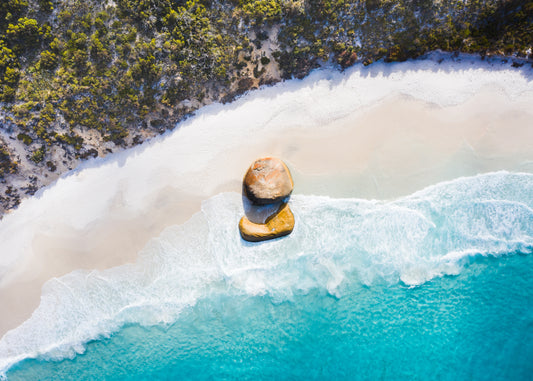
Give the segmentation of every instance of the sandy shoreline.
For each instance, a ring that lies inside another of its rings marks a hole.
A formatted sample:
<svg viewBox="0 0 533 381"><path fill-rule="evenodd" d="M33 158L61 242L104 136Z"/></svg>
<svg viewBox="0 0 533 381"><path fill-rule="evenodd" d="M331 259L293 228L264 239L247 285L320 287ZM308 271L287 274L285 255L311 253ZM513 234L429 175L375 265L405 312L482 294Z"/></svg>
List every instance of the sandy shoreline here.
<svg viewBox="0 0 533 381"><path fill-rule="evenodd" d="M106 168L90 167L69 176L43 192L40 198L26 200L20 209L5 218L0 227L5 241L4 250L19 251L18 257L0 262L10 272L0 276L0 303L8 313L0 317L0 335L22 323L38 305L42 285L50 278L57 277L76 269L103 269L134 261L138 253L150 239L157 236L165 227L182 223L199 210L201 201L223 191L240 192L241 180L248 165L259 156L272 155L284 158L295 178L295 193L376 199L393 199L445 180L497 170L533 172L533 111L530 107L533 94L512 100L495 86L483 89L465 103L445 107L396 94L351 113L341 114L329 119L315 118L314 123L321 126L310 128L307 119L276 120L283 112L290 113L282 103L279 107L281 111L259 120L257 128L249 130L226 128L217 133L213 118L200 115L201 124L192 134L191 128L186 128L130 154L123 153L105 164ZM215 120L222 120L233 111L221 109ZM256 120L253 110L258 104L244 120L243 125ZM222 144L226 147L213 152L213 148ZM17 239L6 239L23 231Z"/></svg>

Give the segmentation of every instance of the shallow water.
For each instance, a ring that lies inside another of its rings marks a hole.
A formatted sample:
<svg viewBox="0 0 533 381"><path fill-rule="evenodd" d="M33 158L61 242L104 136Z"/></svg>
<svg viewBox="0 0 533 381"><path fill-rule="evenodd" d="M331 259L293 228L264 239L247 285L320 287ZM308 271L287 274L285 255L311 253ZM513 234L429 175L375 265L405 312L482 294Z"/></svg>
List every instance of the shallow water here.
<svg viewBox="0 0 533 381"><path fill-rule="evenodd" d="M459 350L452 339L466 327L477 335L496 335L483 319L500 327L497 337L488 340L487 351L499 351L503 338L533 335L533 308L529 277L533 242L533 174L498 172L444 182L391 202L294 195L290 203L297 221L293 233L285 238L255 244L240 240L237 223L243 212L241 196L235 193L220 194L204 202L200 213L184 224L170 227L146 246L137 263L100 271L77 271L46 283L39 307L28 321L5 335L0 343L1 367L5 368L25 358L34 357L49 361L71 358L85 352L87 342L114 334L127 325L170 326L168 333L153 341L151 336L160 332L160 328L128 328L104 344L91 344L96 348L73 362L83 364L87 355L93 367L100 357L109 358L116 342L140 340L153 347L156 356L176 356L169 347L191 323L196 324L185 340L185 356L208 358L207 365L222 352L231 353L256 342L274 358L259 361L257 374L281 371L284 355L276 337L264 343L270 325L294 329L286 336L288 341L303 334L321 337L324 323L330 321L334 341L317 344L315 357L321 359L337 346L366 363L375 356L374 340L384 340L377 346L390 351L405 340L413 355L420 350L426 356L438 356L433 347L451 346L444 363L454 364L454 353ZM305 366L309 336L287 361L300 368L292 371L317 377L336 374L335 363L342 367L346 358L331 357L330 370ZM227 374L256 374L252 364L248 361L229 368ZM363 333L346 328L347 342L342 325L360 314ZM167 370L193 376L187 361ZM406 373L411 361L396 363L391 359L391 365ZM20 369L31 372L41 362L25 362ZM116 365L136 359L132 358L115 355ZM480 338L460 337L478 348ZM518 360L514 355L501 360L508 366ZM402 359L408 352L401 345L397 348ZM524 343L510 344L513 352ZM236 336L231 332L236 329L246 329ZM223 354L219 361L234 361ZM46 365L55 373L56 363ZM484 281L484 271L493 278ZM250 331L242 326L246 322L251 325ZM212 371L226 373L216 366ZM427 342L414 334L418 331ZM498 275L501 280L491 284Z"/></svg>
<svg viewBox="0 0 533 381"><path fill-rule="evenodd" d="M169 326L146 327L130 325L108 339L89 343L85 354L76 356L73 360L53 361L29 360L17 365L8 374L10 380L65 379L150 379L402 379L425 380L489 379L526 380L533 373L533 279L531 275L533 256L511 254L501 258L476 257L460 275L435 279L417 288L379 284L368 287L353 279L340 287L340 298L333 297L321 289L298 292L282 303L270 296L216 295L210 296L184 311L176 323Z"/></svg>

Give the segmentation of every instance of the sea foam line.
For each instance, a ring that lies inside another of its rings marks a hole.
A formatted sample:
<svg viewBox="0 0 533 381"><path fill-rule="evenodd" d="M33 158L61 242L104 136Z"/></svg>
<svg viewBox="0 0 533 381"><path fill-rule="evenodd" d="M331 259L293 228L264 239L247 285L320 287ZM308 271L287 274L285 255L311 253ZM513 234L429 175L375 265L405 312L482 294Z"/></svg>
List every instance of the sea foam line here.
<svg viewBox="0 0 533 381"><path fill-rule="evenodd" d="M427 60L353 67L343 73L319 69L303 80L286 82L248 95L229 105L212 105L198 112L196 116L180 124L178 129L139 147L102 159L89 161L21 204L20 208L0 221L0 287L16 281L23 264L41 254L33 244L38 235L65 233L57 238L66 241L73 234L83 235L88 229L118 219L142 217L154 213L159 190L169 188L191 193L206 198L213 196L227 173L208 178L204 175L226 151L238 151L266 131L276 135L294 127L313 133L326 130L331 122L355 114L395 93L445 106L461 103L486 88L496 89L510 99L531 104L533 97L532 69L524 67L516 69L500 62L485 62L465 55L453 60L447 55L433 54ZM334 217L342 221L348 207L352 216L363 216L366 210L374 219L361 220L357 226L370 239L361 247L357 234L347 234L352 241L334 240L333 236L320 236L321 254L311 255L292 240L283 241L292 257L284 257L280 250L273 259L259 252L252 256L256 261L244 265L242 252L219 238L237 232L221 229L215 234L202 213L196 216L183 227L172 227L148 245L163 245L158 254L141 253L139 263L148 260L154 266L126 277L122 274L127 267L120 267L101 272L75 272L66 276L72 284L71 291L79 297L91 287L106 289L106 276L118 280L125 294L114 300L120 308L91 301L97 308L92 320L90 311L76 311L73 322L85 321L83 338L65 328L63 338L58 340L52 324L71 324L61 319L51 323L46 307L37 310L29 321L3 337L0 368L5 369L22 358L41 356L55 348L60 357L76 346L107 331L112 322L141 321L151 324L174 321L183 307L191 304L207 290L238 290L252 294L266 293L282 300L294 292L324 285L332 293L337 292L338 284L354 270L359 281L368 284L378 280L416 285L441 274L452 274L462 268L454 262L436 265L441 259L411 256L422 248L442 256L453 251L470 253L456 247L426 245L422 238L441 226L419 210L428 203L424 196L426 190L387 206L367 201L334 200L330 202L344 211ZM511 219L502 219L506 235L499 241L468 241L473 245L491 245L472 250L484 253L499 253L514 249L526 253L531 252L530 233L515 238L512 231L521 231L522 225ZM209 253L195 264L184 258L199 258L196 250L175 249L169 236L182 236L193 224L197 244L204 245L205 234L211 234ZM149 289L140 294L127 292L140 285L165 285L167 251L184 260L181 266L170 267L185 280L169 286L169 291ZM286 287L264 269L280 271L279 266L288 263L302 265L306 272L296 274L294 286ZM332 213L329 204L320 198L300 200L296 195L293 201L305 211ZM43 290L43 306L54 298L56 286L52 279ZM408 232L413 241L402 241L398 253L395 243L407 233L403 228L407 221L417 228ZM386 243L373 233L389 227L394 238ZM203 206L211 214L227 218L225 209L208 209L217 202L212 200ZM514 176L518 189L530 183L526 174ZM462 187L452 191L438 186L443 201ZM241 201L228 200L233 219ZM406 212L394 225L388 217L402 210ZM529 206L518 210L529 225ZM42 330L35 325L39 315L49 327ZM363 254L351 257L346 255L355 247ZM142 309L148 305L159 308L154 314ZM372 265L376 260L383 265L379 274ZM456 218L468 218L468 212L456 212ZM188 292L180 300L173 291ZM190 272L191 265L194 269L206 268L207 272ZM312 229L306 225L309 230L300 230L313 237ZM448 232L435 239L442 243ZM66 305L65 316L73 313ZM469 235L477 232L464 228ZM396 251L397 257L386 256ZM424 263L431 270L425 273ZM363 252L373 252L371 258ZM525 200L516 200L517 206Z"/></svg>
<svg viewBox="0 0 533 381"><path fill-rule="evenodd" d="M448 54L432 53L428 59L392 64L377 63L367 67L356 66L342 73L331 70L317 70L303 80L292 80L250 94L229 105L211 105L197 112L196 116L180 124L175 131L137 147L111 156L105 159L91 160L61 178L54 184L39 191L36 196L23 201L18 210L6 215L0 223L0 240L2 247L0 258L0 286L7 284L17 276L18 266L33 255L35 250L31 243L37 234L57 231L64 226L80 231L113 218L114 209L109 206L116 200L120 199L121 214L138 217L150 212L159 189L173 188L206 198L215 194L223 178L215 176L208 177L204 174L224 152L238 150L261 135L261 131L269 131L273 136L293 127L304 128L311 133L323 130L333 121L360 112L367 106L380 101L394 94L401 94L443 106L462 103L486 87L496 87L510 99L533 100L533 71L529 68L511 68L509 64L489 62L463 55L453 59Z"/></svg>
<svg viewBox="0 0 533 381"><path fill-rule="evenodd" d="M199 299L215 295L266 295L276 301L292 300L292 295L320 288L342 299L342 288L356 282L368 285L380 284L418 286L436 277L458 274L469 262L465 258L506 255L514 253L530 254L533 250L533 174L501 172L458 179L430 187L411 196L390 202L294 195L290 202L297 222L293 233L288 237L258 244L247 243L239 238L237 223L243 212L241 196L236 193L224 193L205 201L200 212L185 224L170 227L150 242L140 254L137 262L101 271L76 271L45 283L40 305L29 320L5 335L0 342L0 371L5 373L12 365L26 358L53 360L72 357L84 351L86 342L108 336L125 324L133 323L142 325L169 324L178 320L182 310L195 304Z"/></svg>

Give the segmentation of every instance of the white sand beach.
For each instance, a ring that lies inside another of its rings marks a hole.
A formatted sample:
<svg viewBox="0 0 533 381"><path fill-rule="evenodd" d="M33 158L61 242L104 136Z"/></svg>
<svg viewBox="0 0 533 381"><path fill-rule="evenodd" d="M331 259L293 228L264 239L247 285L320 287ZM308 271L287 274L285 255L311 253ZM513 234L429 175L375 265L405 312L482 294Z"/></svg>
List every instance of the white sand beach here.
<svg viewBox="0 0 533 381"><path fill-rule="evenodd" d="M0 304L4 312L0 316L0 337L29 318L39 303L42 285L48 280L78 269L103 269L134 261L145 244L167 227L183 223L199 210L202 200L225 191L240 192L242 177L252 161L260 156L278 156L286 162L295 178L295 193L373 199L391 199L408 194L441 181L498 170L533 172L533 75L531 69L517 69L501 64L490 64L466 57L463 62L427 60L394 65L376 64L368 68L356 67L344 73L319 71L302 81L292 81L252 93L229 105L209 106L182 124L173 132L134 149L100 160L91 161L22 203L20 207L0 221Z"/></svg>

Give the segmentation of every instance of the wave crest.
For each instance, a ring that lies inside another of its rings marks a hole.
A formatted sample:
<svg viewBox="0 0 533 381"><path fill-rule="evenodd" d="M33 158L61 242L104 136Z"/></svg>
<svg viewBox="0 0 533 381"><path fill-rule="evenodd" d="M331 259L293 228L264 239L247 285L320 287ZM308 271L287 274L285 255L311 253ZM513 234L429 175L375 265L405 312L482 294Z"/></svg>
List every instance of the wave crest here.
<svg viewBox="0 0 533 381"><path fill-rule="evenodd" d="M243 211L241 195L234 193L220 194L204 202L201 211L183 225L169 227L142 250L137 262L101 271L75 271L60 278L51 279L44 286L40 305L28 321L5 335L0 342L0 371L4 372L13 364L23 359L41 356L46 359L58 359L83 353L85 342L110 335L126 323L137 323L145 325L174 323L183 309L204 297L215 294L268 295L275 301L291 300L292 295L320 287L336 297L342 297L342 289L357 281L370 286L378 282L416 286L440 276L458 274L475 256L502 255L513 253L530 254L533 250L533 174L498 172L438 184L396 201L388 202L295 195L290 201L296 220L295 230L289 237L261 243L247 243L240 238L237 225Z"/></svg>

